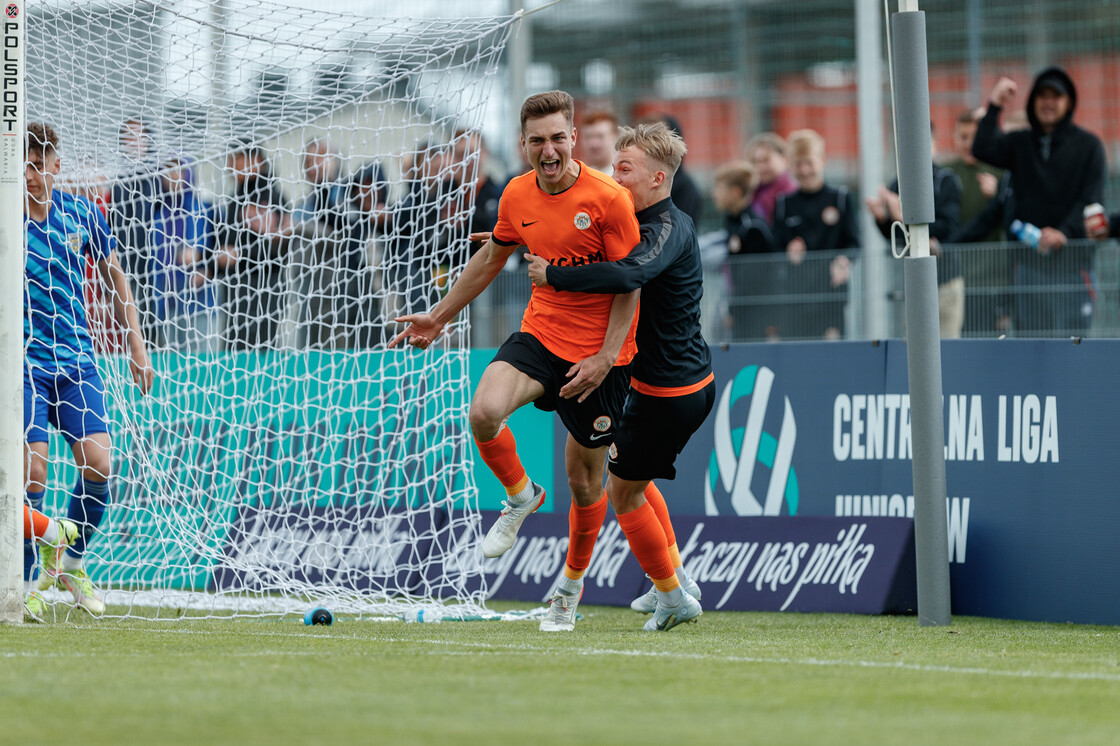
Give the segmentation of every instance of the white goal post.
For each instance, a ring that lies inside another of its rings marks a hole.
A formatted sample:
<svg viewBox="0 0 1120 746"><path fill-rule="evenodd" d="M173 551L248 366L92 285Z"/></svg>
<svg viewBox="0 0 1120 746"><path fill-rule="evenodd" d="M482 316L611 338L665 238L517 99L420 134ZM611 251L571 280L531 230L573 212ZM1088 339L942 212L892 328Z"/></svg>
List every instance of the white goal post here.
<svg viewBox="0 0 1120 746"><path fill-rule="evenodd" d="M26 17L23 0L4 2L3 59L0 116L0 347L0 437L0 622L20 622L23 616L23 565L22 512L24 487L23 466L23 362L23 274L24 124L25 96L23 68Z"/></svg>
<svg viewBox="0 0 1120 746"><path fill-rule="evenodd" d="M469 256L467 237L480 161L480 130L500 57L518 16L461 19L369 18L250 1L113 2L8 3L26 25L27 122L47 122L59 133L61 170L54 187L101 213L130 281L157 379L145 397L132 381L127 350L94 257L88 260L82 302L108 406L113 463L105 515L85 550L85 566L112 616L158 617L283 614L325 604L337 613L400 615L418 606L452 602L466 615L484 610L485 589L467 413L469 386L466 316L451 326L444 342L426 351L385 349L397 330L392 317L433 305ZM0 323L3 432L0 436L0 580L5 621L22 615L24 551L17 534L24 499L22 405L23 282L23 122L3 146ZM66 442L52 428L45 513L65 517L81 486ZM80 614L67 592L47 591L51 619Z"/></svg>

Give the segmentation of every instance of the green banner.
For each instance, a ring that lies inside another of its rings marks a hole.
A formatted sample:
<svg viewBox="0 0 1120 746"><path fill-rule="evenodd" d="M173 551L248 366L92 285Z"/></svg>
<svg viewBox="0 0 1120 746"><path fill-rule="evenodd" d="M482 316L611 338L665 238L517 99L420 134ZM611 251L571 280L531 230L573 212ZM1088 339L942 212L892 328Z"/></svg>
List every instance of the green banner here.
<svg viewBox="0 0 1120 746"><path fill-rule="evenodd" d="M111 505L89 549L89 567L96 580L115 584L191 588L204 588L239 508L302 504L317 508L345 508L378 500L391 509L436 503L458 510L471 500L484 509L498 508L506 493L480 459L469 432L467 415L471 393L494 351L453 352L396 350L352 352L238 352L204 356L156 355L157 382L149 397L141 397L130 381L124 359L104 357L99 364L107 382L114 451ZM528 406L510 419L526 469L552 493L553 438L550 415ZM62 516L76 475L70 450L56 433L52 442L48 512Z"/></svg>

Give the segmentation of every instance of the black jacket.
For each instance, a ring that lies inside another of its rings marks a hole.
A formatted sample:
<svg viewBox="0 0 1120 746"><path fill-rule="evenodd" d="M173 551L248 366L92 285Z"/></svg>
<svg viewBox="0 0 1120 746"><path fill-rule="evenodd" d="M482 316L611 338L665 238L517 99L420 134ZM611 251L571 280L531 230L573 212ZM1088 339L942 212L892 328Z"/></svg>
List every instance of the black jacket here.
<svg viewBox="0 0 1120 746"><path fill-rule="evenodd" d="M933 164L935 220L929 226L929 237L942 244L942 252L937 261L937 280L940 285L963 275L963 267L960 257L953 248L945 245L960 227L961 199L962 188L959 177L949 168ZM876 223L882 235L889 239L891 235L891 221ZM896 179L888 188L898 194L899 185Z"/></svg>
<svg viewBox="0 0 1120 746"><path fill-rule="evenodd" d="M783 252L793 239L799 237L805 242L807 251L838 251L858 248L860 244L858 218L853 196L847 188L826 185L813 194L801 191L779 196L775 208L773 231L778 250Z"/></svg>
<svg viewBox="0 0 1120 746"><path fill-rule="evenodd" d="M637 336L638 352L632 367L633 378L651 386L671 387L685 386L701 382L711 371L711 353L701 333L700 302L703 292L703 280L699 248L692 220L674 205L672 199L668 198L637 212L642 239L628 257L619 261L590 263L579 267L548 266L547 281L555 290L600 293L626 293L642 287Z"/></svg>
<svg viewBox="0 0 1120 746"><path fill-rule="evenodd" d="M1109 236L1115 238L1120 237L1120 213L1116 213L1111 216L1109 220L1110 229Z"/></svg>
<svg viewBox="0 0 1120 746"><path fill-rule="evenodd" d="M694 225L699 225L703 206L703 200L700 192L691 177L684 169L682 165L678 170L674 178L670 196L674 203L678 208L692 219Z"/></svg>
<svg viewBox="0 0 1120 746"><path fill-rule="evenodd" d="M734 255L772 253L780 250L775 238L772 230L768 223L748 206L739 214L725 214L724 228L728 235L728 253Z"/></svg>
<svg viewBox="0 0 1120 746"><path fill-rule="evenodd" d="M1030 130L1002 133L999 128L1000 107L989 104L987 113L979 124L973 147L973 156L989 164L1010 170L1012 190L1015 196L1014 218L1039 226L1056 228L1070 238L1084 238L1083 209L1087 204L1102 202L1107 167L1104 147L1097 136L1075 125L1072 120L1077 104L1077 95L1073 82L1061 68L1051 67L1041 72L1035 80L1027 104L1027 115L1031 125ZM1034 106L1042 82L1048 78L1056 79L1070 92L1071 104L1068 114L1049 136L1049 157L1045 157L1046 137L1035 117Z"/></svg>

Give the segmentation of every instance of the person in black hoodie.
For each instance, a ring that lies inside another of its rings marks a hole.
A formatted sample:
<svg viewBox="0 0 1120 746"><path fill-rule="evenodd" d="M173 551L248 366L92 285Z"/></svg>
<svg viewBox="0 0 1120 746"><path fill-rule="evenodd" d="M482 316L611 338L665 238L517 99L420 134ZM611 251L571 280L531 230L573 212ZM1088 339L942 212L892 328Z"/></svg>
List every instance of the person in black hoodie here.
<svg viewBox="0 0 1120 746"><path fill-rule="evenodd" d="M1078 97L1073 81L1063 69L1051 66L1037 75L1028 98L1026 110L1031 129L1003 134L999 128L1000 113L1017 92L1016 82L1002 77L993 88L987 112L980 122L972 150L979 160L1011 171L1011 188L1015 196L1013 218L1041 229L1036 245L1018 250L1012 280L1016 288L1052 286L1048 293L1016 292L1015 325L1021 335L1061 336L1084 332L1091 322L1093 290L1092 274L1093 248L1086 244L1071 245L1069 240L1084 238L1083 210L1086 205L1102 201L1106 170L1105 151L1099 137L1072 123Z"/></svg>

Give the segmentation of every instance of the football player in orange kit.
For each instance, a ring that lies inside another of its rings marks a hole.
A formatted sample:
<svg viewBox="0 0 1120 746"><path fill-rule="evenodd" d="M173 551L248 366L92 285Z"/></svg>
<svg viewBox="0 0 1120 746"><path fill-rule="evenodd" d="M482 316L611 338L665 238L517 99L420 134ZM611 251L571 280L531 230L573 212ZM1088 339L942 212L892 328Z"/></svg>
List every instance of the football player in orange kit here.
<svg viewBox="0 0 1120 746"><path fill-rule="evenodd" d="M521 328L507 339L483 374L472 400L469 424L483 459L508 491L505 507L483 541L483 554L496 558L512 547L522 522L544 502L544 490L529 479L517 454L515 438L505 423L513 412L532 401L540 410L556 411L569 432L565 448L565 464L572 496L568 553L564 572L541 626L541 631L572 631L583 581L608 505L603 480L605 459L629 389L629 364L636 351L634 339L638 292L614 296L556 292L550 288L534 288ZM474 256L448 293L429 313L404 316L396 321L410 325L390 343L390 347L404 341L423 349L432 343L451 319L490 284L519 245L563 267L618 260L628 255L640 237L631 194L608 177L571 158L576 139L573 98L561 90L529 96L521 108L522 146L534 170L512 180L502 194L497 225L485 246Z"/></svg>

